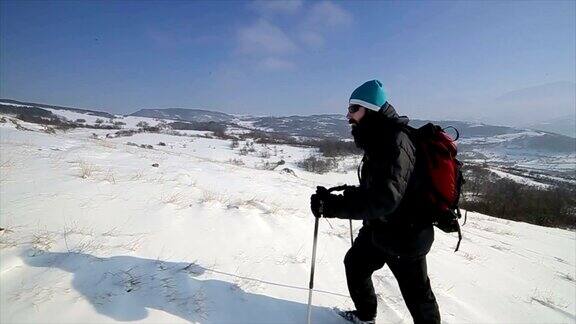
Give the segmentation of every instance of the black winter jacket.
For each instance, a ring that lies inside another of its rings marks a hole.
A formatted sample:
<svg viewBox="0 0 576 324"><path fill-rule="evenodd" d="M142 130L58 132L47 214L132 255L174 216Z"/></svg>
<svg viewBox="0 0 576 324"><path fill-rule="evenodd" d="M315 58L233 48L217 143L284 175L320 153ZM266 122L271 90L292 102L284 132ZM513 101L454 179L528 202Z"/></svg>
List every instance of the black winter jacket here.
<svg viewBox="0 0 576 324"><path fill-rule="evenodd" d="M363 126L368 129L369 138L364 146L364 155L359 172L360 185L344 191L344 195L336 196L325 202L323 209L326 216L349 219L362 219L364 224L359 235L370 235L374 244L391 256L422 256L429 252L434 238L434 233L431 222L425 222L426 210L421 210L416 188L418 181L415 171L416 154L414 145L403 128L408 122L407 117L399 117L393 107L386 103L378 113L373 113Z"/></svg>

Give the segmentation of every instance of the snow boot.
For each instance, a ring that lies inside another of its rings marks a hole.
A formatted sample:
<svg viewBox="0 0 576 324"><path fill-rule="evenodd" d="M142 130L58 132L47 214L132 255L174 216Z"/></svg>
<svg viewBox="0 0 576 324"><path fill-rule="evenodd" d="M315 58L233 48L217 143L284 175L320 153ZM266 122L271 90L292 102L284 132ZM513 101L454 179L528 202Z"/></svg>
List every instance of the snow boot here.
<svg viewBox="0 0 576 324"><path fill-rule="evenodd" d="M359 316L358 311L354 310L355 311L343 311L339 310L338 312L340 316L352 323L357 324L375 324L375 318L367 318Z"/></svg>

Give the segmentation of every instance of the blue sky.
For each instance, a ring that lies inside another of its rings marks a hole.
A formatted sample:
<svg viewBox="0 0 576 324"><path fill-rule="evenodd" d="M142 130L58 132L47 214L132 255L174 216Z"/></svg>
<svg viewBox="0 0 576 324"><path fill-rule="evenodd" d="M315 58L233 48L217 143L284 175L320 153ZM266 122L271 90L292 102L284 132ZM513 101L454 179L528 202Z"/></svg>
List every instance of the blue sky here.
<svg viewBox="0 0 576 324"><path fill-rule="evenodd" d="M570 84L576 81L576 1L481 1L398 1L257 1L253 2L233 1L158 1L84 1L0 1L0 96L5 98L95 109L119 113L130 113L142 108L202 108L234 113L273 115L344 113L351 90L366 80L377 78L385 84L391 102L402 113L421 118L477 118L479 110L492 100L513 91L561 82Z"/></svg>

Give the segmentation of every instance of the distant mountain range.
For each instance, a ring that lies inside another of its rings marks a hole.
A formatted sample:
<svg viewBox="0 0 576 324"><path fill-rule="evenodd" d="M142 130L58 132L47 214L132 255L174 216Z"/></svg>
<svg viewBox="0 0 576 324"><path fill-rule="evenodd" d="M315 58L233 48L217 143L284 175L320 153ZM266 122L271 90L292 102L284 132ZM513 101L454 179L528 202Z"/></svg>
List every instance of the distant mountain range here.
<svg viewBox="0 0 576 324"><path fill-rule="evenodd" d="M484 116L483 120L489 123L498 122L504 124L524 127L552 120L569 116L574 116L576 113L576 84L573 82L554 82L511 91L500 96L490 101L484 102L479 110ZM566 134L563 130L551 129L543 129ZM572 128L571 134L575 133L576 129Z"/></svg>
<svg viewBox="0 0 576 324"><path fill-rule="evenodd" d="M195 109L169 108L167 109L142 109L128 116L189 122L212 122L256 130L285 134L297 137L343 139L351 139L350 128L344 115L322 115L300 116L270 117L240 116L207 110ZM514 154L537 156L541 154L576 154L576 139L549 131L534 131L530 129L491 125L461 121L433 121L443 127L452 126L458 129L461 139L461 150L470 151L482 151L481 157L487 154L509 155ZM47 108L57 110L65 110L108 118L115 118L113 114L91 110L24 102L6 99L0 99L0 112L9 110L13 111L14 107L33 107L38 109ZM426 120L411 120L410 125L414 127L419 127L430 121Z"/></svg>
<svg viewBox="0 0 576 324"><path fill-rule="evenodd" d="M135 116L201 122L212 121L236 124L267 131L297 136L324 138L336 138L341 139L350 137L350 128L346 119L343 115L337 115L333 114L302 116L268 117L238 116L229 115L224 113L204 110L188 109L143 109L130 115ZM516 134L526 131L525 129L503 126L498 126L460 121L432 121L443 127L451 126L459 130L461 138L488 137L510 134ZM419 127L431 121L415 119L410 121L410 126ZM566 136L550 133L548 136L561 138Z"/></svg>
<svg viewBox="0 0 576 324"><path fill-rule="evenodd" d="M533 129L547 131L556 133L576 138L576 113L569 115L548 120L538 123L531 124L527 125L528 128Z"/></svg>

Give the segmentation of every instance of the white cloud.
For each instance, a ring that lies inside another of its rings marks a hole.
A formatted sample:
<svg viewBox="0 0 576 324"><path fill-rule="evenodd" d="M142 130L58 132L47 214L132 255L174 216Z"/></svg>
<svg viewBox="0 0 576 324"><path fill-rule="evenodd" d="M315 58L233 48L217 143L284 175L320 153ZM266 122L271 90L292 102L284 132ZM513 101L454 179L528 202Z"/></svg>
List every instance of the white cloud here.
<svg viewBox="0 0 576 324"><path fill-rule="evenodd" d="M260 62L260 66L265 69L268 70L292 70L296 67L294 63L290 61L284 59L273 57L268 57L266 58Z"/></svg>
<svg viewBox="0 0 576 324"><path fill-rule="evenodd" d="M247 54L261 55L272 54L287 54L295 52L298 48L294 42L279 28L264 19L260 19L253 25L239 30L238 37L240 52Z"/></svg>
<svg viewBox="0 0 576 324"><path fill-rule="evenodd" d="M336 28L349 26L353 21L353 16L347 11L335 3L328 1L323 1L321 2L315 2L307 9L299 28L299 40L305 45L311 48L321 48L325 43L325 37Z"/></svg>
<svg viewBox="0 0 576 324"><path fill-rule="evenodd" d="M250 7L252 8L262 15L285 14L293 14L299 11L302 6L303 1L299 0L258 0L250 3Z"/></svg>
<svg viewBox="0 0 576 324"><path fill-rule="evenodd" d="M333 2L327 1L315 2L308 11L308 15L306 18L305 24L308 28L317 29L324 29L342 26L346 26L352 23L353 19L351 14Z"/></svg>
<svg viewBox="0 0 576 324"><path fill-rule="evenodd" d="M237 52L246 55L259 68L267 70L292 70L296 68L294 61L295 54L307 49L312 50L322 48L325 44L325 40L334 29L350 25L354 19L350 13L337 4L327 1L304 3L300 0L292 1L253 1L249 6L257 12L260 18L252 24L239 30L237 36L238 43ZM290 25L294 27L288 30L278 26L275 19L279 19L287 15L292 15Z"/></svg>

